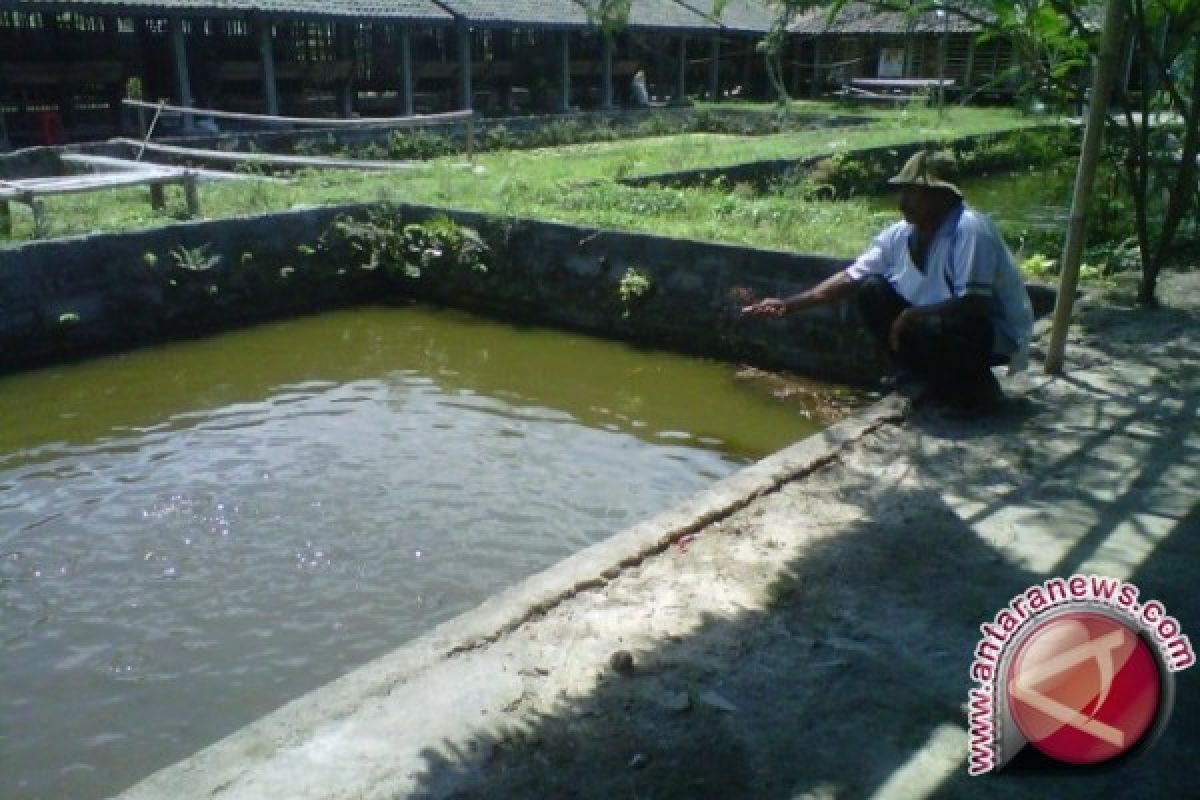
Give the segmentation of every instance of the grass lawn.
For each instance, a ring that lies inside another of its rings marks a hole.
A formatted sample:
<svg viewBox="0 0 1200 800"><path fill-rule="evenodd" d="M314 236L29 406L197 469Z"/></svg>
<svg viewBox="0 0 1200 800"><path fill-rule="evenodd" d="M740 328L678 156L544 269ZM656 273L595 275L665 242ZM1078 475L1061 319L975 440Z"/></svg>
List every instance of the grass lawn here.
<svg viewBox="0 0 1200 800"><path fill-rule="evenodd" d="M951 107L942 114L923 108L854 111L873 119L868 125L756 136L690 134L480 154L468 165L460 155L422 162L410 172L300 171L290 183L221 182L201 186L201 202L206 217L217 218L308 206L377 201L408 202L577 223L681 237L846 256L856 253L885 217L860 202L814 203L787 189L762 195L737 187L680 189L627 187L615 182L621 178L701 167L722 166L768 159L786 159L922 140L939 140L1043 124L1045 120L1023 116L1009 109ZM51 236L147 228L168 223L183 215L183 198L170 191L165 213L151 210L145 188L46 199ZM13 241L33 237L31 216L26 208L13 203ZM796 112L845 115L846 110L829 104L796 103ZM772 105L724 104L720 107L778 114Z"/></svg>

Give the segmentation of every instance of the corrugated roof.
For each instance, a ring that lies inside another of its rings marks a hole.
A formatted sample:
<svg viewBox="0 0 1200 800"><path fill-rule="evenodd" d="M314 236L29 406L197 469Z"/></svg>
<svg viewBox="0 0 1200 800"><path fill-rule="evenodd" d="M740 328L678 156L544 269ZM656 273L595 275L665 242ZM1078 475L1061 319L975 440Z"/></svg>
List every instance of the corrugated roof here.
<svg viewBox="0 0 1200 800"><path fill-rule="evenodd" d="M233 16L256 13L280 17L306 17L388 19L424 24L450 24L453 20L452 15L431 0L0 0L0 10L13 10L29 12L72 11L81 13L104 14L179 16Z"/></svg>
<svg viewBox="0 0 1200 800"><path fill-rule="evenodd" d="M764 3L753 0L727 0L718 18L712 13L717 0L675 0L681 4L718 22L722 28L733 33L764 34L771 30L777 11L767 7Z"/></svg>
<svg viewBox="0 0 1200 800"><path fill-rule="evenodd" d="M632 0L627 27L632 30L663 30L681 33L715 33L721 29L718 25L698 12L686 7L675 0ZM595 9L595 0L576 0L580 5L590 9Z"/></svg>
<svg viewBox="0 0 1200 800"><path fill-rule="evenodd" d="M587 11L573 0L439 0L440 4L475 27L513 27L575 29L587 27L589 23Z"/></svg>
<svg viewBox="0 0 1200 800"><path fill-rule="evenodd" d="M912 14L877 10L864 3L848 3L836 17L829 20L829 8L814 8L799 16L789 27L790 32L804 34L819 34L823 33L873 35L953 32L953 33L978 32L982 27L951 12L940 18L934 11Z"/></svg>

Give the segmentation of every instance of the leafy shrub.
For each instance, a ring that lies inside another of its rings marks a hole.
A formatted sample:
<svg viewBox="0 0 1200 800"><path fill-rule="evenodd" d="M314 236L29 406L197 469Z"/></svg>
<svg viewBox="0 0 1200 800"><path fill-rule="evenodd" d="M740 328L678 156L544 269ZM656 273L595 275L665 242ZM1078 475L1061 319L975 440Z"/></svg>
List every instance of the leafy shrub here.
<svg viewBox="0 0 1200 800"><path fill-rule="evenodd" d="M420 128L407 131L397 131L392 133L386 149L388 156L393 159L413 159L422 160L436 158L452 154L457 150L452 140L445 136Z"/></svg>
<svg viewBox="0 0 1200 800"><path fill-rule="evenodd" d="M624 316L628 317L636 307L642 303L649 295L653 287L652 283L648 275L636 267L629 267L625 272L618 283L618 297L624 310Z"/></svg>
<svg viewBox="0 0 1200 800"><path fill-rule="evenodd" d="M418 281L438 272L455 271L487 272L487 267L483 260L488 248L477 231L460 225L446 215L433 216L423 223L405 223L400 216L389 209L370 211L365 220L346 216L338 217L323 237L321 244L324 249L343 248L360 261L359 266L367 270L382 268L389 278L402 281Z"/></svg>

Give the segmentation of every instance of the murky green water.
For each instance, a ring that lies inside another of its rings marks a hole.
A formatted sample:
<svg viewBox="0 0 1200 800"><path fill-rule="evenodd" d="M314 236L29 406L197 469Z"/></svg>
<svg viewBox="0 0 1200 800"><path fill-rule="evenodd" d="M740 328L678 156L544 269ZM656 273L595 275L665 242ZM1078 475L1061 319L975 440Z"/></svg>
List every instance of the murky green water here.
<svg viewBox="0 0 1200 800"><path fill-rule="evenodd" d="M324 315L0 380L0 796L7 799L104 797L480 602L487 595L690 494L751 460L816 430L802 404L778 400L767 387L737 377L733 367L559 333L496 324L458 313L423 309L370 309Z"/></svg>

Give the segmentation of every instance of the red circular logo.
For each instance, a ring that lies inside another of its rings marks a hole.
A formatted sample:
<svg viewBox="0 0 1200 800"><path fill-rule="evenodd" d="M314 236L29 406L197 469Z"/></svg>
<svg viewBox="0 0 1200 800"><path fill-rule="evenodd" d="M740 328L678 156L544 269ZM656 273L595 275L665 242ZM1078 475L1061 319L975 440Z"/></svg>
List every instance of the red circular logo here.
<svg viewBox="0 0 1200 800"><path fill-rule="evenodd" d="M1007 675L1008 706L1014 722L1030 744L1051 758L1071 764L1093 764L1113 759L1135 747L1155 721L1162 691L1156 658L1148 646L1129 626L1112 617L1087 610L1060 614L1035 627L1016 650Z"/></svg>

